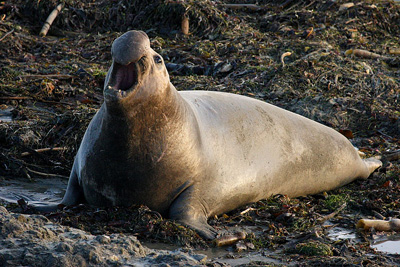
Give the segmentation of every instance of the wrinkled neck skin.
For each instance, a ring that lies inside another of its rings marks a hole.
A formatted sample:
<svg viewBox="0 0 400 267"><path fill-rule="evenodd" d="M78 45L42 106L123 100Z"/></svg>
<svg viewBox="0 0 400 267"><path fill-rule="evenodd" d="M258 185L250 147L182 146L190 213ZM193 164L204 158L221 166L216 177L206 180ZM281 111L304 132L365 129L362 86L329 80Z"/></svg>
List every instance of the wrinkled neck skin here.
<svg viewBox="0 0 400 267"><path fill-rule="evenodd" d="M119 132L119 137L125 139L130 148L128 150L130 154L128 158L148 164L154 165L158 163L168 150L168 147L173 147L172 143L177 142L193 142L190 140L197 140L189 136L191 129L198 127L191 110L185 100L179 95L174 86L169 82L165 88L148 87L153 82L143 80L141 85L127 96L119 101L105 102L105 110L106 122L103 126L105 131L115 133ZM198 146L194 144L190 147Z"/></svg>

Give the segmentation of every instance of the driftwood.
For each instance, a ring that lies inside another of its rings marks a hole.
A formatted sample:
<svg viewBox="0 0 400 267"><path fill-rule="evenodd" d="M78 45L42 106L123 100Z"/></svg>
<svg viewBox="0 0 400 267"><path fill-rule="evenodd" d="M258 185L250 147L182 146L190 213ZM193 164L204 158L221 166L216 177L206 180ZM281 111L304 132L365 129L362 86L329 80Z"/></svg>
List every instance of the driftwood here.
<svg viewBox="0 0 400 267"><path fill-rule="evenodd" d="M380 220L360 219L362 220L359 220L356 226L357 228L361 228L367 231L373 228L377 231L400 231L400 219L393 219L389 221L381 220Z"/></svg>
<svg viewBox="0 0 400 267"><path fill-rule="evenodd" d="M350 49L345 52L345 55L350 56L348 55L353 55L358 57L370 59L390 59L390 57L385 56L375 53L366 50L358 49Z"/></svg>
<svg viewBox="0 0 400 267"><path fill-rule="evenodd" d="M224 235L215 239L214 242L215 246L217 246L218 247L231 245L237 242L246 238L246 233L242 232L237 232L239 233Z"/></svg>
<svg viewBox="0 0 400 267"><path fill-rule="evenodd" d="M186 13L185 13L182 18L181 27L182 32L184 35L188 35L189 33L189 19Z"/></svg>
<svg viewBox="0 0 400 267"><path fill-rule="evenodd" d="M48 31L50 28L50 27L61 10L63 6L62 4L59 4L50 14L44 24L41 30L39 35L43 37L47 35Z"/></svg>

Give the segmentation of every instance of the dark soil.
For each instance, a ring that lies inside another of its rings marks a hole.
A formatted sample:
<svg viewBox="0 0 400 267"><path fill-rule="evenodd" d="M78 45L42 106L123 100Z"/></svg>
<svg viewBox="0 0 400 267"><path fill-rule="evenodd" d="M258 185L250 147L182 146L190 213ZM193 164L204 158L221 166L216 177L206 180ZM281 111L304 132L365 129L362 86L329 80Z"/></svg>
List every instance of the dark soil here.
<svg viewBox="0 0 400 267"><path fill-rule="evenodd" d="M112 41L126 30L143 29L151 37L152 47L163 56L168 65L172 82L178 90L210 90L230 92L257 98L300 114L338 130L351 140L367 156L383 156L384 165L367 180L355 182L342 188L319 195L293 199L277 196L209 220L210 224L221 230L237 227L257 226L260 230L247 234L247 249L275 251L278 258L301 265L386 265L400 265L400 256L383 254L370 248L370 243L379 233L357 232L357 241L346 239L335 241L327 237L327 232L331 227L327 222L346 229L355 229L356 222L362 218L386 219L400 216L400 163L398 154L392 154L400 149L400 5L387 1L353 1L354 6L344 7L345 1L257 1L258 10L246 8L234 9L223 5L249 1L64 1L64 8L53 24L47 37L39 37L38 33L48 15L58 2L53 0L0 2L0 121L0 179L23 177L33 181L38 177L68 177L75 154L88 123L103 101L102 90L104 77L111 62L110 48ZM121 232L134 234L143 240L154 240L195 247L211 246L195 233L176 223L162 218L145 207L115 208L101 210L81 206L48 215L51 220L89 231L94 234ZM190 35L181 34L181 22L185 16L189 18ZM379 55L357 54L355 49L365 50ZM22 211L23 207L10 206L13 211ZM50 148L45 152L36 149ZM5 118L13 119L5 123Z"/></svg>

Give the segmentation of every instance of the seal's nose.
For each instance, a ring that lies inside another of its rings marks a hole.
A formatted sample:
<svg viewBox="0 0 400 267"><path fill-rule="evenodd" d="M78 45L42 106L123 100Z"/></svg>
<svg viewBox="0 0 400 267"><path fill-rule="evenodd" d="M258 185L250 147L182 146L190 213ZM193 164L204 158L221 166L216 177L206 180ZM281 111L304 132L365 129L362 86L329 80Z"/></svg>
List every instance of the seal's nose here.
<svg viewBox="0 0 400 267"><path fill-rule="evenodd" d="M150 49L150 41L146 33L142 31L129 31L124 34L118 38L113 42L111 50L114 62L118 63L122 65L128 65L129 63L136 62Z"/></svg>

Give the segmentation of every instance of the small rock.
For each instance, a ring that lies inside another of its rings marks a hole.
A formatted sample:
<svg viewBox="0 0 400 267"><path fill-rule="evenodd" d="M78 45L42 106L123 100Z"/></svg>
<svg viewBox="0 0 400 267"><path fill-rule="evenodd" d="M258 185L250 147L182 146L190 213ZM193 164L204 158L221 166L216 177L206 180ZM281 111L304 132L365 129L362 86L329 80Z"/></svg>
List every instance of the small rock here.
<svg viewBox="0 0 400 267"><path fill-rule="evenodd" d="M73 249L72 246L64 242L60 242L56 247L55 250L58 252L68 252L72 253Z"/></svg>
<svg viewBox="0 0 400 267"><path fill-rule="evenodd" d="M256 249L255 248L254 244L250 242L246 242L245 244L247 247L248 248L252 250Z"/></svg>
<svg viewBox="0 0 400 267"><path fill-rule="evenodd" d="M100 235L96 237L95 240L97 240L99 243L104 244L109 244L111 241L110 237L106 235Z"/></svg>
<svg viewBox="0 0 400 267"><path fill-rule="evenodd" d="M199 262L203 264L205 264L207 260L207 256L202 254L195 254L191 256L193 257L193 258Z"/></svg>
<svg viewBox="0 0 400 267"><path fill-rule="evenodd" d="M235 244L235 251L237 252L241 252L247 250L247 246L241 241L239 241L239 242Z"/></svg>
<svg viewBox="0 0 400 267"><path fill-rule="evenodd" d="M3 206L0 206L0 214L5 215L9 214L8 210Z"/></svg>

